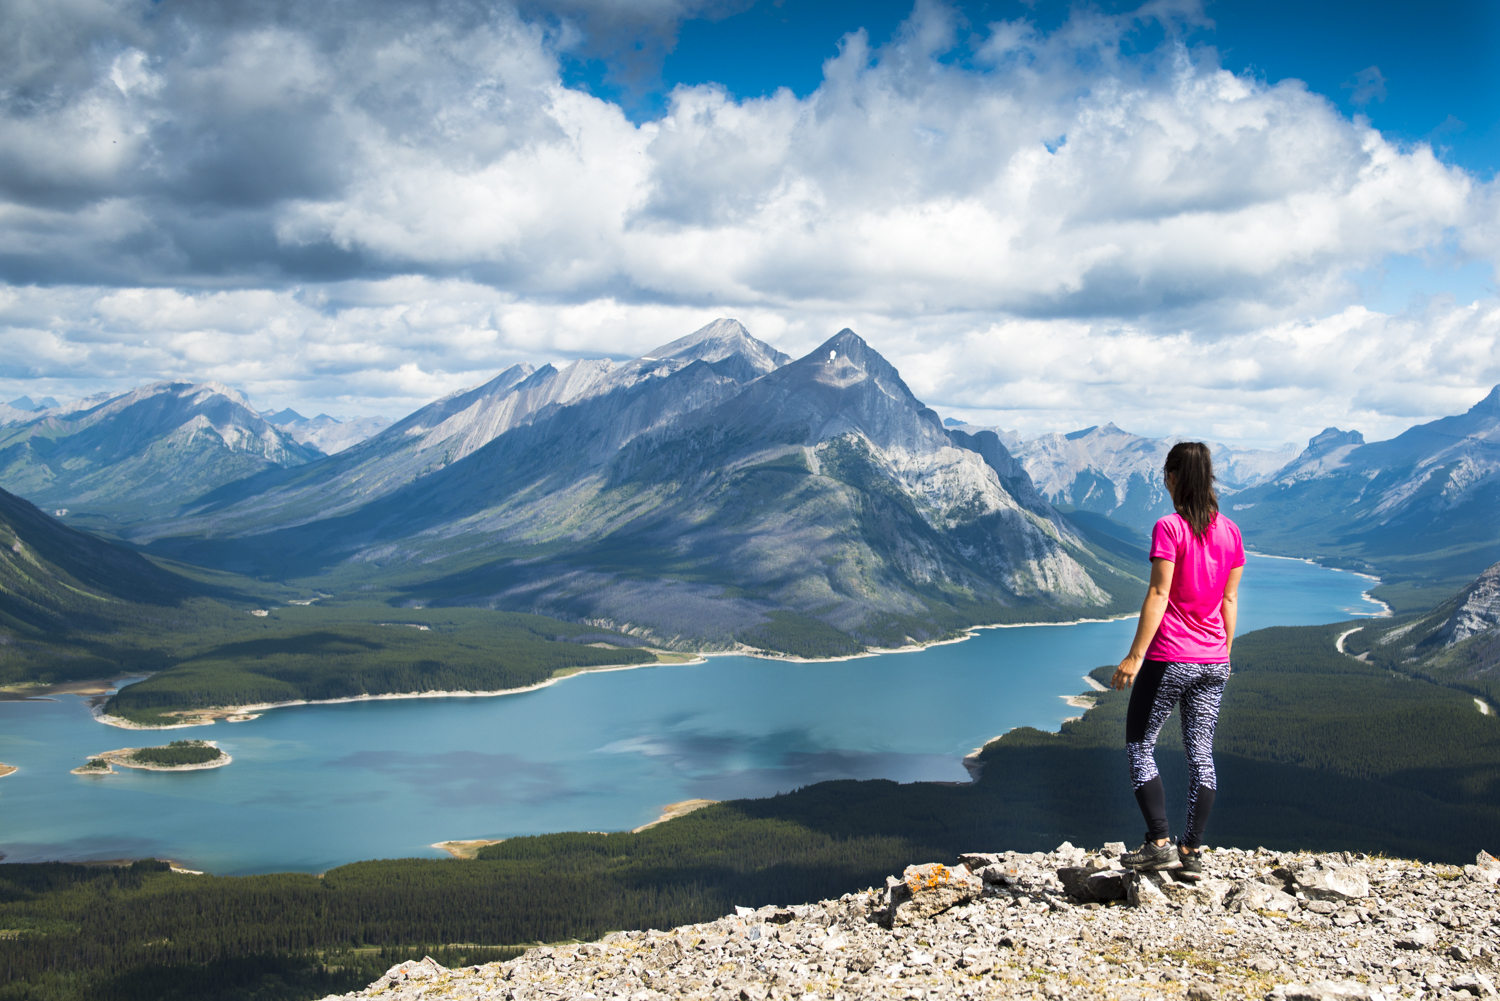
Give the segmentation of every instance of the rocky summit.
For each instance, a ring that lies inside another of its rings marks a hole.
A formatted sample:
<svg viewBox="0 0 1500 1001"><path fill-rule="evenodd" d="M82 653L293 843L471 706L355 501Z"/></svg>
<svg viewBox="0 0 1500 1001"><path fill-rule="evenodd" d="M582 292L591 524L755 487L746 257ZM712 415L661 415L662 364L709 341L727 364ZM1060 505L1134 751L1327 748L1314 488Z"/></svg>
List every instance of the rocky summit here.
<svg viewBox="0 0 1500 1001"><path fill-rule="evenodd" d="M615 932L599 942L534 948L510 962L448 970L429 959L399 965L354 998L437 1001L627 998L631 1001L697 999L836 1001L858 998L1192 999L1262 998L1273 1001L1487 998L1496 997L1500 862L1486 853L1464 868L1345 853L1317 854L1216 848L1204 852L1202 878L1194 882L1172 872L1142 876L1119 867L1120 843L1090 852L1065 843L1050 853L978 853L961 856L958 865L914 865L882 887L802 906L745 908L716 921L671 930Z"/></svg>

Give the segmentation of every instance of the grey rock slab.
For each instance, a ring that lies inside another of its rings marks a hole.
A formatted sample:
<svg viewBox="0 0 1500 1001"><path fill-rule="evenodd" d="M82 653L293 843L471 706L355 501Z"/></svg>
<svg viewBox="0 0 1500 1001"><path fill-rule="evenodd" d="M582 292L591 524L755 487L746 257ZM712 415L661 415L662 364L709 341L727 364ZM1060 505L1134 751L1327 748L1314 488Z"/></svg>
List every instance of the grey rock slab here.
<svg viewBox="0 0 1500 1001"><path fill-rule="evenodd" d="M1297 984L1288 985L1278 992L1283 1001L1385 1001L1385 995L1370 985L1354 981L1336 981L1320 980L1307 985Z"/></svg>
<svg viewBox="0 0 1500 1001"><path fill-rule="evenodd" d="M1345 868L1337 869L1316 869L1309 867L1296 871L1295 876L1298 887L1310 899L1340 902L1365 898L1370 895L1370 883L1363 874Z"/></svg>
<svg viewBox="0 0 1500 1001"><path fill-rule="evenodd" d="M1397 937L1395 944L1398 949L1414 951L1432 948L1437 942L1437 934L1436 927L1431 925L1423 925Z"/></svg>
<svg viewBox="0 0 1500 1001"><path fill-rule="evenodd" d="M1210 878L1196 882L1162 882L1161 889L1170 901L1183 906L1194 906L1212 908L1220 906L1233 885L1230 881Z"/></svg>
<svg viewBox="0 0 1500 1001"><path fill-rule="evenodd" d="M1169 900L1155 882L1143 874L1131 872L1124 879L1127 900L1131 906L1140 908L1153 909L1165 908L1169 906Z"/></svg>
<svg viewBox="0 0 1500 1001"><path fill-rule="evenodd" d="M1291 912L1297 908L1297 902L1294 897L1263 882L1248 879L1239 881L1230 890L1224 899L1225 906L1251 911L1264 911Z"/></svg>
<svg viewBox="0 0 1500 1001"><path fill-rule="evenodd" d="M1086 889L1093 901L1103 903L1125 899L1127 895L1126 872L1120 869L1098 871L1090 874L1086 881Z"/></svg>
<svg viewBox="0 0 1500 1001"><path fill-rule="evenodd" d="M1448 985L1450 989L1456 992L1465 992L1476 997L1494 997L1498 995L1493 981L1482 972L1473 972L1463 974L1453 979Z"/></svg>
<svg viewBox="0 0 1500 1001"><path fill-rule="evenodd" d="M1090 891L1089 880L1096 870L1080 866L1067 866L1057 870L1057 876L1067 893L1075 899L1081 902L1090 902L1096 899Z"/></svg>

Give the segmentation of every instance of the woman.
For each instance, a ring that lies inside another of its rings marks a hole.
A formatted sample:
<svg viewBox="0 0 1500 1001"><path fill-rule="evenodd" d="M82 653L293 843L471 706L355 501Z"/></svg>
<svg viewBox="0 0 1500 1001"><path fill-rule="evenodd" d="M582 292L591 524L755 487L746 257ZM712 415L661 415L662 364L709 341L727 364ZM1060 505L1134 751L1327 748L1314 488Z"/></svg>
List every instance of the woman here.
<svg viewBox="0 0 1500 1001"><path fill-rule="evenodd" d="M1148 828L1140 850L1122 856L1122 863L1137 870L1158 870L1180 865L1180 874L1197 879L1202 871L1200 852L1204 827L1217 790L1212 748L1221 698L1230 672L1230 653L1237 617L1237 593L1245 558L1239 528L1218 511L1210 450L1202 443L1184 442L1173 445L1164 464L1164 479L1177 511L1155 523L1151 547L1152 575L1130 651L1112 677L1115 690L1134 685L1127 712L1126 737L1133 787ZM1183 742L1189 766L1186 833L1175 848L1170 841L1163 785L1154 760L1155 742L1175 703L1180 705Z"/></svg>

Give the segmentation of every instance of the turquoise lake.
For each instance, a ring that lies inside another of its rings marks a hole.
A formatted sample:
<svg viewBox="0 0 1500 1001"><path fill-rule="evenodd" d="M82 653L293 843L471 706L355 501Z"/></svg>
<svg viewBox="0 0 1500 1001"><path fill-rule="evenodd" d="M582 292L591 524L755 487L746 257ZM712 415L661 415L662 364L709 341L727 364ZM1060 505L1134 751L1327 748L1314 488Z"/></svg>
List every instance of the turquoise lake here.
<svg viewBox="0 0 1500 1001"><path fill-rule="evenodd" d="M10 862L158 857L219 874L325 869L359 859L441 855L432 842L572 830L621 831L649 822L671 801L766 796L832 778L964 781L963 755L1016 725L1052 729L1078 712L1061 699L1086 690L1084 672L1122 657L1136 626L1132 621L988 629L961 643L832 663L796 664L738 656L712 657L707 663L584 674L533 692L505 696L389 700L282 708L248 722L169 731L171 738L212 738L235 759L224 769L174 774L131 772L104 777L74 777L68 771L98 752L145 743L145 734L97 724L80 697L0 703L0 760L21 770L0 781L0 846ZM1265 626L1335 622L1382 611L1364 595L1371 580L1297 561L1252 556L1242 584L1240 634Z"/></svg>

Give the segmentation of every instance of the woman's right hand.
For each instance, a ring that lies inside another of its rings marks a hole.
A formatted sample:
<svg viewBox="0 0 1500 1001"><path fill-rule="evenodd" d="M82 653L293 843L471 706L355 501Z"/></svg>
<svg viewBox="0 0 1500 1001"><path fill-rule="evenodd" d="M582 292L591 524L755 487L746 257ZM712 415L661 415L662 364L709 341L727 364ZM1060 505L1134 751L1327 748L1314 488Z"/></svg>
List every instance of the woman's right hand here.
<svg viewBox="0 0 1500 1001"><path fill-rule="evenodd" d="M1119 664L1112 678L1112 687L1116 690L1122 690L1131 686L1142 665L1142 658L1132 655L1128 655Z"/></svg>

